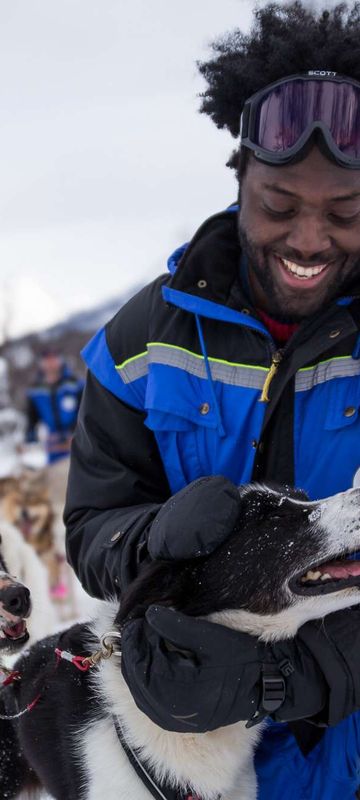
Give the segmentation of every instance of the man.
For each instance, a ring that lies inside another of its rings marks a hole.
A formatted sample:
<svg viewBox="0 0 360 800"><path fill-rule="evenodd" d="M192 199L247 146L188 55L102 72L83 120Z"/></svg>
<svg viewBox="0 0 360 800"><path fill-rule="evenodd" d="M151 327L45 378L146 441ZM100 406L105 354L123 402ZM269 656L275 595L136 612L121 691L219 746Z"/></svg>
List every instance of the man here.
<svg viewBox="0 0 360 800"><path fill-rule="evenodd" d="M49 492L53 522L51 529L51 537L54 545L48 553L47 561L50 573L51 595L54 600L71 605L70 613L73 613L73 603L70 571L66 563L64 542L65 534L62 517L69 466L70 445L77 418L83 387L83 380L77 377L70 369L59 352L49 347L40 354L38 377L27 391L27 442L39 440L43 442L46 453L46 460L49 468L44 475ZM69 613L65 604L63 613Z"/></svg>
<svg viewBox="0 0 360 800"><path fill-rule="evenodd" d="M210 84L202 108L236 136L242 111L242 148L233 158L239 181L239 203L206 221L188 245L179 249L169 261L170 272L137 294L89 345L84 353L90 370L74 442L66 513L69 558L87 591L100 597L123 591L149 558L190 558L209 553L233 529L238 511L236 485L256 479L292 484L304 488L313 499L351 488L360 460L360 425L358 414L360 393L359 298L360 234L360 69L358 56L359 10L338 7L319 16L296 3L287 7L271 5L257 12L254 29L248 38L237 32L214 46L218 56L200 68ZM274 685L262 664L259 672L252 656L254 641L249 637L248 672L241 672L237 691L230 683L229 670L217 668L215 640L203 642L199 621L182 618L181 635L176 628L179 615L165 609L150 609L146 618L126 626L123 641L123 673L140 708L163 727L175 730L207 730L252 716L246 702L254 685L263 677L256 718L270 713L279 722L302 719L336 727L323 730L308 722L270 725L256 756L260 798L354 798L358 784L358 680L360 648L358 609L330 616L324 623L307 623L295 639L258 657L272 662ZM180 704L178 688L184 681L188 688L188 707ZM187 720L186 711L196 707L196 723ZM285 695L281 690L281 669L286 667ZM170 655L163 645L164 638L174 644ZM224 688L219 701L216 690L220 683Z"/></svg>
<svg viewBox="0 0 360 800"><path fill-rule="evenodd" d="M36 380L27 392L28 442L37 438L39 425L45 427L45 439L48 463L52 464L59 460L69 456L71 439L76 422L83 386L83 381L74 376L56 351L50 349L42 352L39 361L39 373Z"/></svg>

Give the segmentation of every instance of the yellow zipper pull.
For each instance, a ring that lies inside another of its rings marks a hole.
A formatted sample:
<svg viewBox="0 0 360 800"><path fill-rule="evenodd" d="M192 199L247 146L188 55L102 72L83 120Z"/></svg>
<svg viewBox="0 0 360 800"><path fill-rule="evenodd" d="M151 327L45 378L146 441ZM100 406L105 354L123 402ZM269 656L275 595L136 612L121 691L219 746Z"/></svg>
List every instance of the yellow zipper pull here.
<svg viewBox="0 0 360 800"><path fill-rule="evenodd" d="M272 362L267 375L263 386L261 395L259 399L260 402L269 402L269 398L268 393L270 385L273 379L276 374L283 355L283 352L280 350L275 352L272 358Z"/></svg>

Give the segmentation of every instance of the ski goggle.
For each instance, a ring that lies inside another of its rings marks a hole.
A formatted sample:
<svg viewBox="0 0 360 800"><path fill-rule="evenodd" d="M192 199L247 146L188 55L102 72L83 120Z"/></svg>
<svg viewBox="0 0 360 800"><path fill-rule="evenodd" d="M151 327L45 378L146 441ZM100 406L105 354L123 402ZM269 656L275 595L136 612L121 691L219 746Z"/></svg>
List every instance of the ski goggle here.
<svg viewBox="0 0 360 800"><path fill-rule="evenodd" d="M256 93L246 101L241 118L241 145L251 149L257 158L271 165L279 165L288 163L300 156L301 152L315 132L321 132L322 143L330 156L341 166L353 169L360 169L360 82L333 72L319 70L286 77L273 83Z"/></svg>

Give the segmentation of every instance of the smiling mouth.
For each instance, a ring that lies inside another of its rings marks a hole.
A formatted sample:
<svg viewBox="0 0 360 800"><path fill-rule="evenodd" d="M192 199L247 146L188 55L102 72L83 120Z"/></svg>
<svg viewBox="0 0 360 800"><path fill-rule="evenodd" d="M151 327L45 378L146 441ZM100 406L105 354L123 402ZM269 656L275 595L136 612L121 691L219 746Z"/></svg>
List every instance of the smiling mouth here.
<svg viewBox="0 0 360 800"><path fill-rule="evenodd" d="M25 621L22 619L15 623L7 625L0 629L0 648L1 644L4 640L8 642L15 642L19 643L27 640L29 635L27 629Z"/></svg>
<svg viewBox="0 0 360 800"><path fill-rule="evenodd" d="M279 261L281 266L288 275L299 281L313 281L319 278L323 273L327 271L329 267L333 262L328 262L321 264L309 266L302 265L284 258L276 254L275 255L276 259Z"/></svg>
<svg viewBox="0 0 360 800"><path fill-rule="evenodd" d="M351 560L351 553L343 557L338 559L325 562L311 566L305 574L301 573L295 576L289 583L289 587L293 593L300 595L317 595L330 593L339 591L353 587L360 586L360 560ZM358 551L352 551L355 553L358 555Z"/></svg>

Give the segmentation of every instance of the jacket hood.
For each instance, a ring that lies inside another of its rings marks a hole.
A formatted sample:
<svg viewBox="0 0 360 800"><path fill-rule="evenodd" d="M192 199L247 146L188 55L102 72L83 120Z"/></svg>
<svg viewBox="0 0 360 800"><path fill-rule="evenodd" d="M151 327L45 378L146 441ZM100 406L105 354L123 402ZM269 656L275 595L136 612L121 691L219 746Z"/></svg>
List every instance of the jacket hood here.
<svg viewBox="0 0 360 800"><path fill-rule="evenodd" d="M241 259L241 249L237 229L237 216L238 206L234 205L228 209L209 218L201 225L190 242L177 249L169 258L168 267L173 276L167 286L172 289L200 297L204 300L208 300L238 309L248 301L241 291L239 278Z"/></svg>

